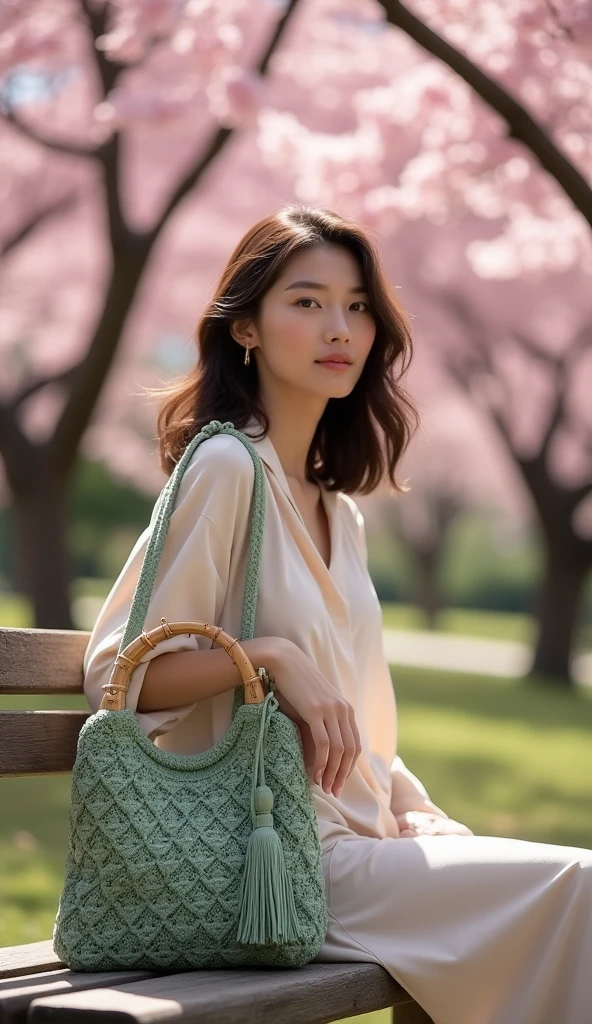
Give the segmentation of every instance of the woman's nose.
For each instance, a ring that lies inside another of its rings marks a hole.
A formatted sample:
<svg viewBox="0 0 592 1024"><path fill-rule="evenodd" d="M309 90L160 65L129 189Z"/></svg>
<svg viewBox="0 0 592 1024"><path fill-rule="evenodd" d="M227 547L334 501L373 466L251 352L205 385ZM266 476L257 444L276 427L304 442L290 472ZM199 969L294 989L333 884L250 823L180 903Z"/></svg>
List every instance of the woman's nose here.
<svg viewBox="0 0 592 1024"><path fill-rule="evenodd" d="M349 340L350 334L350 330L344 315L342 314L336 314L330 319L325 332L325 338L329 341L337 340L344 341Z"/></svg>

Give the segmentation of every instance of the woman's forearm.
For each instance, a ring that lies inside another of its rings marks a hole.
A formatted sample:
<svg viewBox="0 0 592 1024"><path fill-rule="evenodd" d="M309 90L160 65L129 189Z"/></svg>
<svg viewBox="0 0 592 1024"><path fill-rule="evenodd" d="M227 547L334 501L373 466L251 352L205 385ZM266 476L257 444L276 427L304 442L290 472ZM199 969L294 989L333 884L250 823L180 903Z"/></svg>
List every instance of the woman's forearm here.
<svg viewBox="0 0 592 1024"><path fill-rule="evenodd" d="M231 658L222 647L216 647L209 650L183 651L163 653L151 659L145 674L137 705L137 712L148 712L181 706L205 699L232 689L241 684L241 675ZM273 672L276 637L258 637L239 642L257 670L261 665Z"/></svg>

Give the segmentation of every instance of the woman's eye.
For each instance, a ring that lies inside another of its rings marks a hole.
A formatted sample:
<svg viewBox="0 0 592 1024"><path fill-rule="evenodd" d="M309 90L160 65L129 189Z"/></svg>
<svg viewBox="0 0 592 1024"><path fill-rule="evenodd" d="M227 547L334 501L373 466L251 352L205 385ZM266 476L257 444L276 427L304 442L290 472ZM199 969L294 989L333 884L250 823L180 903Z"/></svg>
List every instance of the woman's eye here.
<svg viewBox="0 0 592 1024"><path fill-rule="evenodd" d="M308 297L304 297L296 301L295 305L300 305L304 308L312 308L311 303L315 303L319 305L315 299ZM368 303L361 300L352 303L350 308L359 307L363 308L354 309L354 311L365 312L369 311Z"/></svg>

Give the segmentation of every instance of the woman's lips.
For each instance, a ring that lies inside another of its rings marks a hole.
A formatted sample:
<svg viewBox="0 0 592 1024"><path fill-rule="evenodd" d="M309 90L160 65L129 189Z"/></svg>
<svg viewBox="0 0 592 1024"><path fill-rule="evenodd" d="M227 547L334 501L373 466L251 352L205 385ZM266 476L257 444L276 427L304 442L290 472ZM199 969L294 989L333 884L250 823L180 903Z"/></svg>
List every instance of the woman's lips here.
<svg viewBox="0 0 592 1024"><path fill-rule="evenodd" d="M339 371L344 372L352 365L347 362L342 362L327 360L323 361L317 361L319 366L320 365L330 369Z"/></svg>

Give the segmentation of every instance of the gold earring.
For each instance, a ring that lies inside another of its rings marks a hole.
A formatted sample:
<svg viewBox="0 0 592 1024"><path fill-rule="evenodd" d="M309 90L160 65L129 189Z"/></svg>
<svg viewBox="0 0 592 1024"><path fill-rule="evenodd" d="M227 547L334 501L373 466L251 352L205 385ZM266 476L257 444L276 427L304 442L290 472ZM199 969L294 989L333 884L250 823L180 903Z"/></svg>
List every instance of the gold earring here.
<svg viewBox="0 0 592 1024"><path fill-rule="evenodd" d="M249 347L247 344L246 349L244 361L244 365L249 365L250 361L250 354Z"/></svg>

